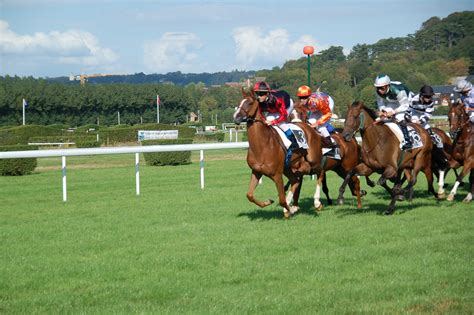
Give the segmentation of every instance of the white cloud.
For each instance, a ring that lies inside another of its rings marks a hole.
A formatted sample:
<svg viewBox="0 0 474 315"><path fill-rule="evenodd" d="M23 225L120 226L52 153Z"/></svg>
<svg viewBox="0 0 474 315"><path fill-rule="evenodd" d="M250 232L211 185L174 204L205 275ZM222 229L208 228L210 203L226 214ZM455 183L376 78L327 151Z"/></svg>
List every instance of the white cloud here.
<svg viewBox="0 0 474 315"><path fill-rule="evenodd" d="M168 32L163 34L159 40L149 41L144 44L144 60L145 66L149 71L158 73L162 72L181 71L186 72L196 68L196 61L198 56L196 52L202 47L201 39L193 33L181 32Z"/></svg>
<svg viewBox="0 0 474 315"><path fill-rule="evenodd" d="M85 66L107 66L117 61L119 57L115 52L108 48L101 47L98 40L93 34L79 30L69 30L64 32L54 31L47 33L38 32L31 35L20 35L11 30L8 22L0 19L0 53L7 58L11 55L16 57L23 56L30 58L39 58L43 60L46 58L52 63L73 64L77 64Z"/></svg>
<svg viewBox="0 0 474 315"><path fill-rule="evenodd" d="M257 27L240 27L233 30L233 37L236 48L236 58L239 66L248 69L260 67L272 67L276 65L281 65L286 61L292 59L297 59L304 56L302 51L304 46L309 45L315 46L316 51L327 49L329 47L322 47L311 35L303 35L295 41L290 41L290 36L288 31L284 29L274 29L265 34Z"/></svg>

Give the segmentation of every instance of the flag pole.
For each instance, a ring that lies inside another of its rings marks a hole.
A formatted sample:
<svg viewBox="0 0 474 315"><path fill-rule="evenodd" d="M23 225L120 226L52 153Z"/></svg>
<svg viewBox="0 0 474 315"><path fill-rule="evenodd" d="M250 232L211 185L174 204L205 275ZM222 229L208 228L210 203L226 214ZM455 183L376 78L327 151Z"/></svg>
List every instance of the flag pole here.
<svg viewBox="0 0 474 315"><path fill-rule="evenodd" d="M159 122L159 105L160 101L158 93L157 95L156 103L157 109L157 122L159 125L160 120Z"/></svg>
<svg viewBox="0 0 474 315"><path fill-rule="evenodd" d="M25 100L23 97L22 104L23 120L23 125L25 125Z"/></svg>

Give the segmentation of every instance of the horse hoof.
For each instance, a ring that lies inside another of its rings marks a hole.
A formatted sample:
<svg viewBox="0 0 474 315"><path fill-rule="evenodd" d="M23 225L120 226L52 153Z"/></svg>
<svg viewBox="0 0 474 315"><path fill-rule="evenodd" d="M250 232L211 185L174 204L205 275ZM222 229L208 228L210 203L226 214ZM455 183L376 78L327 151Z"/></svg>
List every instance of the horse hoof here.
<svg viewBox="0 0 474 315"><path fill-rule="evenodd" d="M397 195L396 198L397 201L404 201L405 199L404 195Z"/></svg>
<svg viewBox="0 0 474 315"><path fill-rule="evenodd" d="M317 208L315 205L315 210L317 213L321 212L322 208L323 208L323 204L321 203Z"/></svg>
<svg viewBox="0 0 474 315"><path fill-rule="evenodd" d="M445 199L446 198L446 194L444 192L442 193L438 193L436 198L439 199Z"/></svg>
<svg viewBox="0 0 474 315"><path fill-rule="evenodd" d="M395 212L392 210L386 210L384 213L384 215L388 216L393 214Z"/></svg>
<svg viewBox="0 0 474 315"><path fill-rule="evenodd" d="M299 211L300 208L297 206L292 206L291 205L290 210L291 215L292 215Z"/></svg>
<svg viewBox="0 0 474 315"><path fill-rule="evenodd" d="M468 203L471 202L472 198L472 193L469 193L465 198L463 201L464 203Z"/></svg>
<svg viewBox="0 0 474 315"><path fill-rule="evenodd" d="M367 195L367 191L363 190L360 191L360 196L362 197Z"/></svg>
<svg viewBox="0 0 474 315"><path fill-rule="evenodd" d="M291 216L291 212L285 209L283 212L284 216L285 219L289 219Z"/></svg>
<svg viewBox="0 0 474 315"><path fill-rule="evenodd" d="M344 205L344 198L338 198L337 201L337 205Z"/></svg>
<svg viewBox="0 0 474 315"><path fill-rule="evenodd" d="M454 199L454 194L449 194L447 198L445 199L448 201L453 201Z"/></svg>

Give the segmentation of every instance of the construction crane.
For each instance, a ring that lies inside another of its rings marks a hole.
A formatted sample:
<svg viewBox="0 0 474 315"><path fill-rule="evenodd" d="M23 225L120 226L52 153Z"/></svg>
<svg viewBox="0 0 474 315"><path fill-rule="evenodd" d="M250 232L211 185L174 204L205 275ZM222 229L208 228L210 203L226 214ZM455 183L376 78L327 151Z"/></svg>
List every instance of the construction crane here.
<svg viewBox="0 0 474 315"><path fill-rule="evenodd" d="M117 74L88 74L90 75L84 74L80 74L82 75L72 75L69 77L70 81L79 80L81 85L85 85L85 84L89 78L102 77L109 76L113 76Z"/></svg>

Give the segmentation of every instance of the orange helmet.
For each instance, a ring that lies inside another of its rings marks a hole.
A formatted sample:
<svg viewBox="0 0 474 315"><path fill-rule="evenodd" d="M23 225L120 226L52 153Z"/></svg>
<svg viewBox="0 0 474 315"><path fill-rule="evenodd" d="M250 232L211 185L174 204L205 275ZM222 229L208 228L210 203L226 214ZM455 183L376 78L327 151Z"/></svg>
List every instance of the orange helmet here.
<svg viewBox="0 0 474 315"><path fill-rule="evenodd" d="M312 92L311 88L305 85L301 86L300 86L297 91L297 96L300 97L308 97L310 96Z"/></svg>

